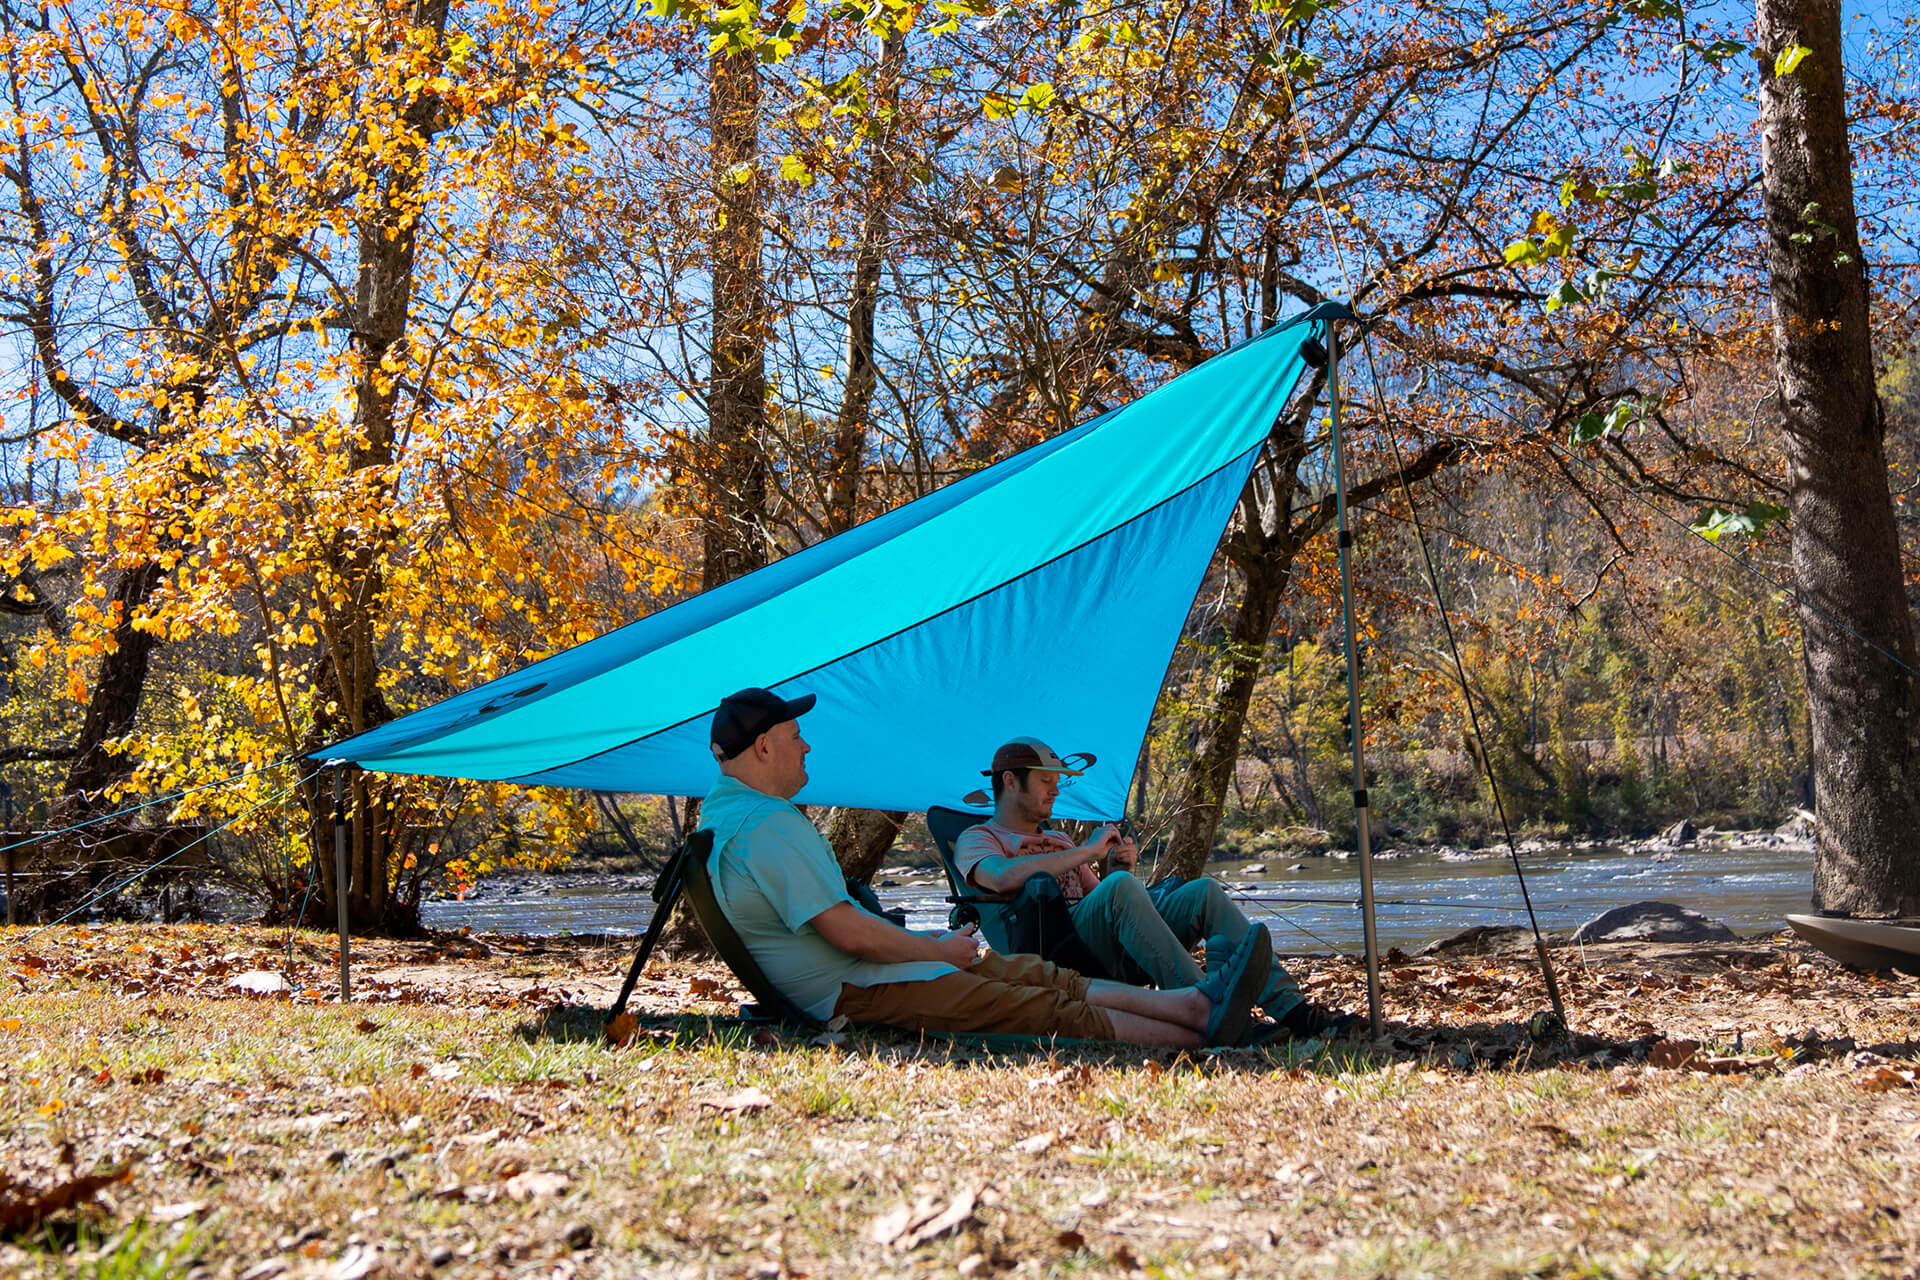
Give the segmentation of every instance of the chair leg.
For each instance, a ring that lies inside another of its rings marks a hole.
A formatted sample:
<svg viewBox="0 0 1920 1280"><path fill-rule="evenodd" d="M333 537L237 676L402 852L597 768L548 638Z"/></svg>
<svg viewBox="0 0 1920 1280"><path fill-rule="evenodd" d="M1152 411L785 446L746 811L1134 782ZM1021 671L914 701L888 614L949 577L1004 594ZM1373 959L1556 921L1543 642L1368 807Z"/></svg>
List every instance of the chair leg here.
<svg viewBox="0 0 1920 1280"><path fill-rule="evenodd" d="M616 1001L603 1020L608 1025L624 1013L632 992L682 893L687 853L684 846L674 854L663 869L656 885L656 907Z"/></svg>

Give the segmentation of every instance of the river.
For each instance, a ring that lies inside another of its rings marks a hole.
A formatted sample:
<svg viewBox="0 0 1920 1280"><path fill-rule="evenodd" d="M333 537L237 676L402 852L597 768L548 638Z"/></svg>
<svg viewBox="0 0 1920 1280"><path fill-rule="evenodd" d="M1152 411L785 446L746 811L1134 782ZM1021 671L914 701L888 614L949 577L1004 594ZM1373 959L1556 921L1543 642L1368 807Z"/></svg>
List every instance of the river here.
<svg viewBox="0 0 1920 1280"><path fill-rule="evenodd" d="M1811 853L1805 846L1705 844L1656 853L1636 848L1556 848L1521 856L1528 889L1542 928L1568 932L1609 908L1645 900L1673 902L1724 922L1742 935L1782 927L1785 913L1807 911L1812 882ZM1375 861L1376 919L1381 946L1409 951L1473 925L1526 924L1526 917L1511 861L1505 856L1418 853ZM489 881L463 901L444 897L423 904L423 920L430 928L535 933L640 933L652 914L648 876L558 874L539 877L506 877ZM1358 863L1351 858L1281 858L1266 861L1263 873L1249 873L1247 862L1217 862L1209 870L1227 884L1251 917L1266 921L1282 953L1355 953L1362 949ZM892 867L875 879L882 902L907 909L910 927L935 930L946 923L945 885L936 868Z"/></svg>

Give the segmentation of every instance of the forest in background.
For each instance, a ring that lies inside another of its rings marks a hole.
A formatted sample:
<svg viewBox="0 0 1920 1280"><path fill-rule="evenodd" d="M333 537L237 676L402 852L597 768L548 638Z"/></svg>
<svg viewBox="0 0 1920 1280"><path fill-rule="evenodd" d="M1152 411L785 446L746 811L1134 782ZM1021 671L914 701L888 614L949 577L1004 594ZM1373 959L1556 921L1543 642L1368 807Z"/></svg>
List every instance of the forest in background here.
<svg viewBox="0 0 1920 1280"><path fill-rule="evenodd" d="M1096 5L614 6L366 3L4 6L6 157L0 168L0 325L17 372L0 427L0 760L18 830L63 826L252 767L256 774L67 842L71 894L228 823L219 847L290 909L331 826L331 794L287 759L613 628L866 519L1131 398L1313 301L1349 299L1371 327L1344 365L1345 420L1354 433L1366 731L1379 818L1403 838L1466 841L1491 834L1481 757L1527 828L1576 836L1643 832L1677 817L1758 826L1805 804L1809 748L1770 383L1747 14L1654 1L1560 5ZM1145 759L1146 815L1178 860L1291 827L1348 839L1351 822L1323 386L1276 427L1175 654ZM362 927L404 927L430 877L557 862L609 827L670 839L667 807L499 786L360 776L351 790L353 877L340 887L322 858L314 910L345 892ZM1915 463L1912 13L1850 27L1853 136L1895 492L1910 558ZM1470 733L1415 536L1425 528L1484 736ZM850 866L886 847L900 814L827 818ZM1097 660L1097 637L1063 641L1061 676Z"/></svg>

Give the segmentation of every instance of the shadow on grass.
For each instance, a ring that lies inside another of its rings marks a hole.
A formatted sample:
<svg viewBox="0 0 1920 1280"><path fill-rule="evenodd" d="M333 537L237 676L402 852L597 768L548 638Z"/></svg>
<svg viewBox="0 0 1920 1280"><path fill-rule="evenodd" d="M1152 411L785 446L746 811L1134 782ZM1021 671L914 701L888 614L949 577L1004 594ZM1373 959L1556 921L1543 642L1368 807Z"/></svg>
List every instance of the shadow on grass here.
<svg viewBox="0 0 1920 1280"><path fill-rule="evenodd" d="M607 1042L602 1007L554 1004L518 1026L514 1033L523 1040L569 1044L602 1043L610 1051L721 1048L750 1052L817 1048L881 1059L1030 1065L1037 1062L1100 1065L1155 1063L1162 1068L1269 1073L1277 1069L1329 1074L1388 1070L1405 1063L1464 1072L1485 1070L1520 1071L1577 1068L1599 1069L1645 1061L1659 1034L1618 1041L1583 1034L1535 1038L1525 1025L1484 1023L1429 1028L1390 1022L1381 1040L1304 1040L1246 1049L1187 1052L1103 1042L1004 1035L920 1034L873 1026L826 1033L791 1028L768 1020L696 1014L636 1015L633 1036L622 1049ZM1915 1057L1913 1045L1875 1047L1889 1057Z"/></svg>

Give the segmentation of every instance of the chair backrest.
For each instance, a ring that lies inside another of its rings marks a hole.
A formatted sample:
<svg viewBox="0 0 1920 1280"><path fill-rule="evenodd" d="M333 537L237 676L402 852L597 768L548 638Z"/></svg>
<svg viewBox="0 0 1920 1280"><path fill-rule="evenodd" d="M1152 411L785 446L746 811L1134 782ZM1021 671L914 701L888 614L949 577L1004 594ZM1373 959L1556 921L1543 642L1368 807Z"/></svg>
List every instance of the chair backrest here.
<svg viewBox="0 0 1920 1280"><path fill-rule="evenodd" d="M796 1007L766 976L721 910L714 890L711 871L713 832L702 829L689 838L691 856L687 859L683 892L698 923L732 972L755 999L761 1012L782 1022L808 1029L818 1029L823 1023Z"/></svg>
<svg viewBox="0 0 1920 1280"><path fill-rule="evenodd" d="M958 871L954 850L958 837L968 829L988 820L989 815L953 809L941 806L931 806L926 813L927 826L934 841L952 894L959 899L1005 900L1005 895L994 895L966 882Z"/></svg>
<svg viewBox="0 0 1920 1280"><path fill-rule="evenodd" d="M958 904L949 922L956 927L970 921L978 924L980 933L994 949L1004 951L1007 944L1006 928L1000 906L1012 901L1012 895L988 892L965 881L957 866L954 850L958 837L968 829L987 820L990 815L932 805L927 811L927 824L936 846L949 886L951 900Z"/></svg>

